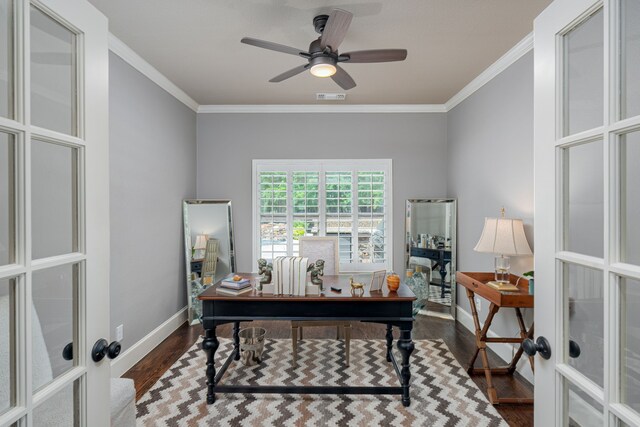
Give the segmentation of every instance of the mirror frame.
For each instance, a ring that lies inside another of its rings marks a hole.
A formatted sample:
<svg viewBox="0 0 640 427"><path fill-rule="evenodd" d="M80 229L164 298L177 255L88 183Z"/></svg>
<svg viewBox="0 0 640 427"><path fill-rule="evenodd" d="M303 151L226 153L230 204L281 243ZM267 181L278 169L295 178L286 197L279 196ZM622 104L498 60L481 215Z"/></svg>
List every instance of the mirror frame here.
<svg viewBox="0 0 640 427"><path fill-rule="evenodd" d="M404 240L404 269L408 268L408 262L410 255L410 244L409 237L411 226L411 220L407 215L411 208L411 205L415 203L452 203L454 220L452 221L453 229L451 235L452 248L451 252L450 271L452 272L450 293L451 297L450 315L443 315L439 313L428 312L439 317L445 317L449 319L455 320L457 313L457 283L455 277L457 270L457 245L458 247L457 237L458 215L457 199L445 197L439 198L418 198L406 200L404 217L405 221Z"/></svg>
<svg viewBox="0 0 640 427"><path fill-rule="evenodd" d="M229 265L231 272L236 272L236 262L233 221L232 201L227 199L185 199L183 202L183 231L184 237L185 259L186 283L188 306L189 324L197 323L198 319L193 319L193 315L191 293L191 250L189 237L190 235L188 208L191 205L203 205L207 204L216 205L227 205L227 212L229 232Z"/></svg>

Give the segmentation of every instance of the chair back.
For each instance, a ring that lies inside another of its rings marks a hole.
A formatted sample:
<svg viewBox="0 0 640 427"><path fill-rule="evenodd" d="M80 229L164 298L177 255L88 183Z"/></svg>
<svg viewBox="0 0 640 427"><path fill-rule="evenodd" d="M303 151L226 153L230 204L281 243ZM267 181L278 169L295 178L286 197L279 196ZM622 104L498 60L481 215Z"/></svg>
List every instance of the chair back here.
<svg viewBox="0 0 640 427"><path fill-rule="evenodd" d="M202 277L209 276L215 276L217 265L219 245L219 239L209 238L206 243L205 254L202 267Z"/></svg>
<svg viewBox="0 0 640 427"><path fill-rule="evenodd" d="M340 271L339 266L339 242L337 237L325 237L303 236L299 238L299 255L308 258L310 263L314 263L320 259L324 260L324 275L338 275Z"/></svg>

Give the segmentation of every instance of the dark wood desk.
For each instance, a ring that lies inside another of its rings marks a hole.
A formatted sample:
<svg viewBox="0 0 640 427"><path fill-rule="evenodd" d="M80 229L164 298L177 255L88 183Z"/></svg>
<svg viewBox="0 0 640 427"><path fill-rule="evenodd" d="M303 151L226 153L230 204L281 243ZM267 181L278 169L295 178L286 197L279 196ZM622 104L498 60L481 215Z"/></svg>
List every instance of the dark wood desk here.
<svg viewBox="0 0 640 427"><path fill-rule="evenodd" d="M533 399L502 397L498 397L492 379L492 375L511 375L515 372L517 365L523 353L523 349L521 345L508 366L491 368L488 359L486 348L489 343L520 343L527 338L532 338L534 333L534 325L527 331L521 311L522 308L534 308L534 296L528 293L528 280L514 275L510 275L510 282L519 287L519 291L500 291L488 285L487 282L494 280L494 273L458 272L456 276L457 283L465 287L471 310L475 328L476 348L468 366L467 370L470 375L484 373L487 383L487 393L491 404L511 403L520 404L533 404ZM486 337L496 312L503 308L514 308L520 332L520 338L506 337ZM481 328L475 302L475 294L490 302L489 312L483 326ZM480 353L483 368L474 368L475 361ZM534 370L534 358L529 355L529 362L532 370Z"/></svg>
<svg viewBox="0 0 640 427"><path fill-rule="evenodd" d="M435 262L431 269L438 269L441 277L440 288L441 286L441 298L445 298L446 288L450 291L451 285L446 285L446 276L447 274L446 265L451 262L451 250L447 250L443 248L434 249L432 248L427 248L411 247L410 255L416 257L420 257L429 259Z"/></svg>
<svg viewBox="0 0 640 427"><path fill-rule="evenodd" d="M198 298L202 300L203 310L202 322L205 332L202 348L207 354L207 404L215 403L215 392L228 393L290 393L313 394L397 394L402 396L402 404L409 407L410 367L409 358L415 347L411 337L413 324L412 311L412 303L415 299L415 294L403 283L397 292L389 292L385 284L382 291L374 292L365 291L361 296L352 294L349 285L349 276L323 276L326 295L303 296L280 296L258 293L255 289L250 292L236 296L217 293L218 283L204 291ZM221 385L219 382L232 361L240 359L239 336L240 322L249 322L254 320L267 320L360 321L386 324L386 361L392 363L399 378L400 386L353 387L341 386L242 386ZM214 363L215 353L219 346L219 342L216 336L216 326L233 322L234 349L217 374ZM400 335L397 345L402 358L399 366L392 351L393 341L392 326L399 327ZM332 286L342 288L342 293L336 293L329 290ZM255 280L256 274L237 273L245 277L250 277Z"/></svg>

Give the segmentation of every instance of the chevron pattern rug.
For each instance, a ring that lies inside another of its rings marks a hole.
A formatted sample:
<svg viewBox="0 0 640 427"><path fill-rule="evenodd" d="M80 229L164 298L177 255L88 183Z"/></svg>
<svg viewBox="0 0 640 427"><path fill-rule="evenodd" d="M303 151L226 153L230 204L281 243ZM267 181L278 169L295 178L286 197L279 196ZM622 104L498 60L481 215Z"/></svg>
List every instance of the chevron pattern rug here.
<svg viewBox="0 0 640 427"><path fill-rule="evenodd" d="M180 358L137 403L138 426L401 426L507 426L505 422L467 375L441 340L415 341L415 349L411 358L411 404L409 408L403 407L399 396L347 395L335 395L217 394L214 405L206 405L205 356L199 342ZM351 364L348 368L343 362L344 341L321 339L307 339L299 343L298 367L291 366L291 340L273 339L266 342L263 362L258 366L246 367L239 362L232 363L220 383L229 384L292 385L351 385L358 386L381 385L399 385L393 366L385 361L385 340L351 340ZM232 340L220 339L220 347L216 354L217 368L232 350Z"/></svg>

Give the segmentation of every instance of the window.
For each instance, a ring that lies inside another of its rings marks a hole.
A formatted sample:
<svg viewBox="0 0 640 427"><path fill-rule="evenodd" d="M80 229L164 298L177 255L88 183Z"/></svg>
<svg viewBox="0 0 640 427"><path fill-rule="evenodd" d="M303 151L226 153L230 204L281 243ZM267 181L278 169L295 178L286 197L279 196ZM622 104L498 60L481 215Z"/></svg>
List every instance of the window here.
<svg viewBox="0 0 640 427"><path fill-rule="evenodd" d="M270 261L279 256L299 254L299 236L336 236L339 241L340 270L345 271L391 269L392 261L391 229L392 199L391 176L391 160L253 160L254 192L254 258L264 258Z"/></svg>

